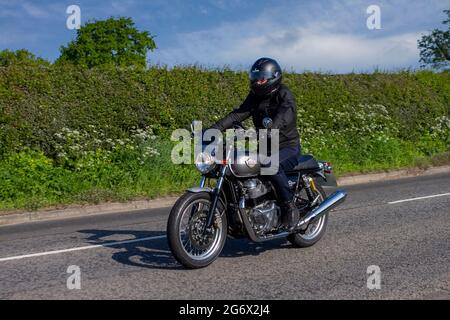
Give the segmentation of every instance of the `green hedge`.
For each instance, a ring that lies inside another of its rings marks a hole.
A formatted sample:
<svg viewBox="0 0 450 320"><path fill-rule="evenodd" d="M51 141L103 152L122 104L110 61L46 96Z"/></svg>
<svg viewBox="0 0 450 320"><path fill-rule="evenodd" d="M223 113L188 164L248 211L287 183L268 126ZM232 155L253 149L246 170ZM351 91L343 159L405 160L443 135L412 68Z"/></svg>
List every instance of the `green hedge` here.
<svg viewBox="0 0 450 320"><path fill-rule="evenodd" d="M132 126L143 127L152 124L158 135L174 128L187 127L192 119L202 119L208 124L228 112L240 103L247 93L247 78L245 73L236 73L228 70L206 71L195 67L174 69L154 68L144 71L125 69L77 69L73 67L62 67L34 68L14 66L0 69L0 119L2 152L20 149L25 146L42 150L49 155L52 151L52 137L64 127L89 130L90 125L105 129L109 138L124 138ZM383 105L399 128L398 137L414 142L436 122L437 117L448 116L450 101L450 73L436 73L425 72L413 73L403 72L396 74L383 73L339 75L315 74L287 74L284 80L296 96L300 115L298 122L301 131L307 126L324 130L340 130L339 124L333 122L334 112L362 105Z"/></svg>
<svg viewBox="0 0 450 320"><path fill-rule="evenodd" d="M195 179L195 172L190 168L170 164L170 143L168 138L173 128L188 127L192 119L201 119L207 126L240 104L248 92L246 73L227 70L205 70L197 67L155 68L145 70L110 68L81 69L70 66L29 67L23 66L0 67L0 208L25 207L28 197L43 205L81 201L86 193L101 194L100 200L155 196L181 190ZM435 73L424 72L412 72L335 75L327 74L286 74L284 80L296 97L298 108L298 124L304 152L313 152L317 157L332 160L338 173L368 171L413 165L413 161L450 151L450 72ZM33 171L19 170L28 161L41 163ZM137 141L142 132L157 134L157 140L144 139ZM164 181L162 189L144 179L151 179ZM24 186L40 180L41 187ZM50 177L61 177L46 184Z"/></svg>

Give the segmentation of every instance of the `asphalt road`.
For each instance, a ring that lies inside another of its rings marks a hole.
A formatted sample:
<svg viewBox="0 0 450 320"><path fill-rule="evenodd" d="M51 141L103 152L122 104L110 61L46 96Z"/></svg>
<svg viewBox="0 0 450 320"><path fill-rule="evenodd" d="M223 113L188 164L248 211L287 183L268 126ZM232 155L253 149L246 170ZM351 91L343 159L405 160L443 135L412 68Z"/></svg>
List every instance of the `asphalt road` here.
<svg viewBox="0 0 450 320"><path fill-rule="evenodd" d="M162 209L24 224L0 227L0 298L5 299L279 299L450 299L450 173L444 175L421 177L347 187L348 199L341 207L331 213L327 235L313 247L305 249L294 248L283 240L257 244L244 240L228 240L221 256L214 264L202 270L183 270L171 256L164 233L169 209ZM377 265L381 272L381 289L367 289L367 267ZM79 266L81 275L81 289L67 289L68 266ZM394 201L442 194L447 195L389 204Z"/></svg>

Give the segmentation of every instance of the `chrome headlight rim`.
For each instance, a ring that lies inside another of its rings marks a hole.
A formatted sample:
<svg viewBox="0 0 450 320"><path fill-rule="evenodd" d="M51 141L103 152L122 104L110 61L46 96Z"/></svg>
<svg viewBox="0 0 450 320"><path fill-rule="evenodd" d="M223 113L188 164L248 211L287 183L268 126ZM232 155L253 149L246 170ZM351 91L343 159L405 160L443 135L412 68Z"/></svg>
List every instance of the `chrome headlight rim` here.
<svg viewBox="0 0 450 320"><path fill-rule="evenodd" d="M203 152L202 152L198 154L196 158L195 165L198 171L199 171L203 174L206 174L214 170L217 164L216 163L215 159L211 154Z"/></svg>

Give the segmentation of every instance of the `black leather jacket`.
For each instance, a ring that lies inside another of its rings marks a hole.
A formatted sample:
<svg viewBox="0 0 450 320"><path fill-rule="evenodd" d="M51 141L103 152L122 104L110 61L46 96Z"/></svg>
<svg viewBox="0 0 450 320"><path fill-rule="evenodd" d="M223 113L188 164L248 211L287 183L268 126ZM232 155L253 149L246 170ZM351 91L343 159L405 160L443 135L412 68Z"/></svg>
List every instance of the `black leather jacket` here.
<svg viewBox="0 0 450 320"><path fill-rule="evenodd" d="M250 93L240 107L234 110L222 119L217 122L211 127L223 131L232 127L235 121L241 122L252 116L253 122L256 129L264 129L263 122L263 118L270 117L273 121L272 129L279 129L279 149L290 146L297 146L299 143L299 135L297 129L297 119L296 104L294 96L286 86L282 84L276 94L268 98L262 99L255 96L254 94Z"/></svg>

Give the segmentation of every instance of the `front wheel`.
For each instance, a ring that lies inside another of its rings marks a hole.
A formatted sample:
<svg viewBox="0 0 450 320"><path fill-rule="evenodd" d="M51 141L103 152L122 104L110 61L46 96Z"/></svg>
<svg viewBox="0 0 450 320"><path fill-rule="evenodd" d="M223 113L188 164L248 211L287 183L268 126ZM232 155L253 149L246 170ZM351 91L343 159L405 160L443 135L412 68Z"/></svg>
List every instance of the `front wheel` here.
<svg viewBox="0 0 450 320"><path fill-rule="evenodd" d="M309 224L306 229L290 235L287 238L294 246L302 248L309 247L316 243L322 238L325 233L328 221L328 213L324 214L324 215L317 219L312 220ZM320 185L319 185L315 179L315 184L316 188L313 192L315 196L319 196L319 203L323 202L327 197L326 193Z"/></svg>
<svg viewBox="0 0 450 320"><path fill-rule="evenodd" d="M224 208L220 201L218 203L211 232L203 234L203 229L206 223L208 213L211 203L211 198L209 193L204 192L200 193L186 193L176 202L170 213L167 228L167 235L169 246L176 260L186 267L193 269L205 267L212 263L218 257L222 250L226 239L227 231L227 224Z"/></svg>

